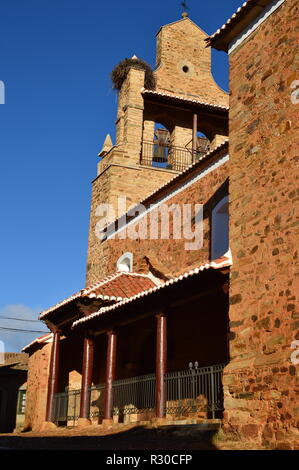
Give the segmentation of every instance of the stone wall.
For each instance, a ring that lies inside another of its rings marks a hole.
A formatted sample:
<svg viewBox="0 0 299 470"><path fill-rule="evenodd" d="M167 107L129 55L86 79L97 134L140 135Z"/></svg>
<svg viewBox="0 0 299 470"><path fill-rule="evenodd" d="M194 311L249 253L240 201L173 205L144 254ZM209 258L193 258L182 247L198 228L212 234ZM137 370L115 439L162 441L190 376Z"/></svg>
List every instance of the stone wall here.
<svg viewBox="0 0 299 470"><path fill-rule="evenodd" d="M39 346L29 357L29 366L27 384L26 404L24 430L38 430L45 420L48 383L49 365L52 343L47 343Z"/></svg>
<svg viewBox="0 0 299 470"><path fill-rule="evenodd" d="M139 202L169 180L181 169L169 158L169 163L173 164L173 170L140 165L141 146L143 140L153 141L155 122L165 125L173 135L171 137L173 145L183 148L192 138L192 113L184 111L182 120L182 111L156 104L145 103L142 94L145 72L132 66L119 92L116 126L116 146L98 163L98 177L93 181L88 248L86 286L108 274L111 268L109 264L110 253L99 244L94 230L100 220L95 211L100 204L111 204L116 211L119 196L125 196L127 200L126 208ZM157 90L171 91L188 97L192 95L206 102L228 106L228 94L219 88L212 77L211 68L211 51L205 47L206 34L188 18L161 27L158 34L157 43L157 61L159 65L155 73L157 81ZM218 117L204 116L199 114L199 130L207 134L212 142L212 148L226 135L226 119ZM146 163L150 165L150 148ZM189 164L186 152L180 158L185 158ZM188 71L182 70L188 65ZM108 219L113 220L113 215Z"/></svg>
<svg viewBox="0 0 299 470"><path fill-rule="evenodd" d="M97 235L96 227L100 220L97 211L97 207L101 204L111 204L115 211L116 217L122 214L118 214L118 196L126 197L126 209L136 204L172 178L177 173L172 171L142 167L134 167L113 165L108 168L105 173L93 181L91 205L87 263L86 274L86 286L98 281L112 271L108 269L108 256ZM111 221L115 218L111 216Z"/></svg>
<svg viewBox="0 0 299 470"><path fill-rule="evenodd" d="M298 104L292 103L290 86L298 76L298 1L286 0L284 4L273 14L242 44L230 56L230 235L233 264L231 271L230 315L230 351L231 361L224 374L226 429L244 439L251 439L272 447L289 448L299 446L298 431L299 418L298 397L298 366L291 362L291 343L299 338L298 283L298 220L296 216L298 201L298 129Z"/></svg>
<svg viewBox="0 0 299 470"><path fill-rule="evenodd" d="M161 273L166 276L172 276L189 270L210 259L210 221L212 208L228 193L228 162L219 167L176 195L167 200L166 204L169 208L172 204L176 204L182 209L182 204L192 204L192 210L195 203L204 205L204 235L202 248L193 250L186 249L186 242L185 238L174 239L173 232L172 215L170 219L170 230L168 239L153 239L144 239L140 236L135 239L121 239L117 236L113 239L101 242L98 238L94 237L93 256L96 257L95 252L99 253L98 271L95 271L95 266L89 276L89 282L92 283L99 279L101 263L105 262L106 272L110 274L115 272L117 259L125 252L132 252L134 261L133 272L147 272L151 269ZM130 232L134 231L138 234L142 225L142 221L131 225ZM172 187L176 188L175 181ZM160 216L159 225L161 220Z"/></svg>
<svg viewBox="0 0 299 470"><path fill-rule="evenodd" d="M156 59L157 67L155 74L157 82L157 90L176 93L199 98L203 101L224 106L228 106L228 94L221 89L214 80L211 71L211 50L207 48L204 40L208 37L205 32L188 18L163 26L158 33L157 38L157 55Z"/></svg>

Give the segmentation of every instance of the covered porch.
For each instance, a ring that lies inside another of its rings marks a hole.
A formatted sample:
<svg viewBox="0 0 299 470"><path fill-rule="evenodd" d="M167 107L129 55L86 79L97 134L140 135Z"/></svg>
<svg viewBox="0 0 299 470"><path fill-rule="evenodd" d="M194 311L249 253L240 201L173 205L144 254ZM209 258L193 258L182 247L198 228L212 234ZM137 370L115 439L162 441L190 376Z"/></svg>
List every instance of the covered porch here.
<svg viewBox="0 0 299 470"><path fill-rule="evenodd" d="M47 420L62 426L97 424L161 422L166 421L195 423L222 418L223 408L222 372L229 359L228 346L228 289L229 265L206 265L167 282L76 320L68 331L57 328L54 334L50 371L49 384L55 384L54 388L50 386L48 396ZM70 375L64 360L68 341L72 342L72 336L77 338L76 343L81 351L81 364L77 368L81 378L81 386L76 389L70 389L65 378ZM59 341L63 333L66 340Z"/></svg>
<svg viewBox="0 0 299 470"><path fill-rule="evenodd" d="M190 369L164 374L165 398L165 420L174 422L187 424L196 423L209 419L221 419L223 410L222 375L225 364L221 364L200 368L190 363ZM112 385L112 403L111 418L114 423L121 423L125 424L152 421L156 416L156 373L124 379L115 380ZM57 425L77 426L80 415L80 409L81 389L54 394L53 422ZM104 417L105 383L92 386L88 390L90 399L89 404L89 418L91 423L101 423Z"/></svg>

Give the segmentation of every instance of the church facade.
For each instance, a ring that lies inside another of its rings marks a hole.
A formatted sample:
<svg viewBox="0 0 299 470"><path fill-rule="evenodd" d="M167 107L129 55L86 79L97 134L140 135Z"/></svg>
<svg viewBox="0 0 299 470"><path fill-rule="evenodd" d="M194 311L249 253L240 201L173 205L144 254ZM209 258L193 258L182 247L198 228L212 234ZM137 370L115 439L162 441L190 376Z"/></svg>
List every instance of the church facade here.
<svg viewBox="0 0 299 470"><path fill-rule="evenodd" d="M115 145L108 135L101 152L97 175L92 184L86 284L80 291L39 315L53 333L28 345L25 349L30 355L25 429L73 425L79 426L142 423L209 423L222 429L228 438L253 441L271 448L296 448L298 444L298 369L295 350L298 338L298 305L296 301L296 277L298 273L296 203L298 199L296 164L297 104L292 87L296 77L295 49L297 4L294 0L257 2L248 0L223 27L210 37L187 17L162 27L157 35L156 69L153 73L154 85L147 88L147 72L136 57L130 58L127 74L119 89ZM230 97L218 87L211 74L211 47L229 52L230 61Z"/></svg>

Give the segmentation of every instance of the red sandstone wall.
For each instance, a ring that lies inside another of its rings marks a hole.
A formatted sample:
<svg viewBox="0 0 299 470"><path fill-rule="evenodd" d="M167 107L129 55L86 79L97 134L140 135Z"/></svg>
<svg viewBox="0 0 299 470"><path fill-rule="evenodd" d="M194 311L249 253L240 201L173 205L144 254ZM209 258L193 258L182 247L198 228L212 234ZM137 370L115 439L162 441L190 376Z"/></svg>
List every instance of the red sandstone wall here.
<svg viewBox="0 0 299 470"><path fill-rule="evenodd" d="M51 350L51 343L43 345L30 356L29 361L26 401L25 418L24 429L38 430L43 422L45 421L46 407L48 382L49 362Z"/></svg>
<svg viewBox="0 0 299 470"><path fill-rule="evenodd" d="M92 187L92 194L90 216L90 221L86 275L86 286L90 285L105 276L109 273L107 265L108 261L107 254L100 243L96 235L95 229L99 219L96 214L96 210L99 205L104 203L113 205L117 215L117 200L118 196L126 196L127 200L127 208L143 199L172 178L176 174L173 172L148 168L136 167L132 168L121 166L111 166L105 173L94 180Z"/></svg>
<svg viewBox="0 0 299 470"><path fill-rule="evenodd" d="M123 240L116 239L102 242L97 238L97 249L100 254L102 249L102 251L107 267L107 272L111 274L116 271L116 261L122 254L128 251L133 253L134 259L133 272L148 272L148 266L145 261L145 257L149 258L150 263L153 267L167 276L171 276L186 271L195 267L206 261L210 258L210 220L211 210L227 193L228 162L227 162L203 178L167 201L166 205L179 204L186 203L192 204L196 203L204 205L204 242L203 247L199 250L194 250L190 251L185 249L185 239L173 240L173 226L170 222L170 235L169 239L163 240L138 239L134 240L127 239ZM141 224L137 222L134 226L137 232ZM89 282L96 282L98 277L91 277Z"/></svg>
<svg viewBox="0 0 299 470"><path fill-rule="evenodd" d="M289 448L299 446L298 432L294 430L299 425L298 388L298 365L293 365L290 358L292 341L299 338L298 277L298 220L296 216L298 201L298 119L299 106L291 102L291 83L298 78L298 22L299 6L297 0L288 0L261 25L230 57L230 159L230 246L232 250L233 264L231 271L230 314L230 350L231 360L224 377L225 392L226 426L246 439L254 439L272 447Z"/></svg>

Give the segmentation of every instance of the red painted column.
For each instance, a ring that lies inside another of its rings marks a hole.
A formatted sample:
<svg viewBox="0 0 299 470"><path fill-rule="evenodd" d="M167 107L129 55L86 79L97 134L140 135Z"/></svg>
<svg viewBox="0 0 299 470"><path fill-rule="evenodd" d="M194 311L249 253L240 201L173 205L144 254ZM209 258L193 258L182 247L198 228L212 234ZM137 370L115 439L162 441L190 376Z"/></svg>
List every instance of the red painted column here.
<svg viewBox="0 0 299 470"><path fill-rule="evenodd" d="M108 337L107 355L106 366L105 389L104 412L104 419L112 419L112 401L113 395L112 397L113 392L112 385L115 378L116 354L116 339L117 339L115 331L110 331L107 333Z"/></svg>
<svg viewBox="0 0 299 470"><path fill-rule="evenodd" d="M80 418L89 419L90 397L90 393L89 388L91 387L92 383L93 360L94 352L94 341L92 337L86 335L84 339L83 364L82 362L82 378L80 406Z"/></svg>
<svg viewBox="0 0 299 470"><path fill-rule="evenodd" d="M51 423L52 419L52 411L53 407L54 395L58 390L58 384L59 362L59 355L60 337L61 333L58 329L53 331L53 341L51 350L50 363L48 383L47 403L46 410L46 421Z"/></svg>
<svg viewBox="0 0 299 470"><path fill-rule="evenodd" d="M167 356L167 337L166 318L165 314L160 314L156 316L157 320L156 352L156 418L163 418L165 415L165 404L166 400L165 387L164 376L166 372Z"/></svg>

